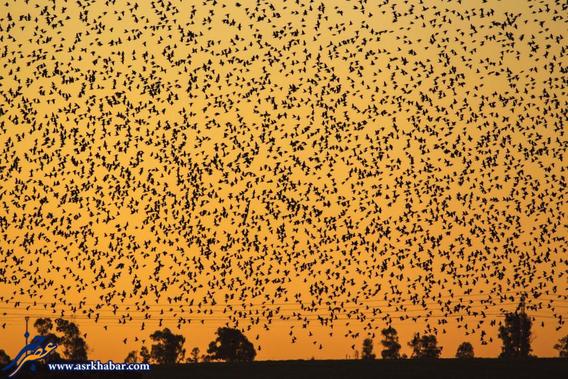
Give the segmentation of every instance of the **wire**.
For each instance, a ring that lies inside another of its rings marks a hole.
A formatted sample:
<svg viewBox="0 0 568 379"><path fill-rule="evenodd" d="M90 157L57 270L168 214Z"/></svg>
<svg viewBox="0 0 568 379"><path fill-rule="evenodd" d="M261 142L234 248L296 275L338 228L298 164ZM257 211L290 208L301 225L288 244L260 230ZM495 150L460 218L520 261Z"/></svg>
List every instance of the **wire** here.
<svg viewBox="0 0 568 379"><path fill-rule="evenodd" d="M105 304L111 307L137 307L141 306L148 307L170 307L174 306L185 307L237 307L242 306L251 307L256 306L260 307L275 306L300 305L309 304L309 302L303 303L299 302L267 303L254 303L241 302L237 303L226 303L206 304L170 303L166 304L152 303L133 303ZM456 298L461 299L473 296L501 297L507 294L527 293L527 290L511 290L502 292L497 295L493 293L483 293L483 292L471 294L466 293L457 295L434 296L432 299ZM19 304L45 305L62 304L69 304L71 303L51 302L25 301L21 301L11 300L4 303ZM392 303L397 300L373 299L362 299L360 303L369 303L373 302L384 303ZM99 306L101 303L87 303L79 302L76 306ZM410 298L398 299L399 301L408 302L415 305L418 300ZM552 301L568 302L568 300L560 299L556 299ZM562 297L567 295L558 294L557 296ZM337 300L336 303L343 303L343 301Z"/></svg>

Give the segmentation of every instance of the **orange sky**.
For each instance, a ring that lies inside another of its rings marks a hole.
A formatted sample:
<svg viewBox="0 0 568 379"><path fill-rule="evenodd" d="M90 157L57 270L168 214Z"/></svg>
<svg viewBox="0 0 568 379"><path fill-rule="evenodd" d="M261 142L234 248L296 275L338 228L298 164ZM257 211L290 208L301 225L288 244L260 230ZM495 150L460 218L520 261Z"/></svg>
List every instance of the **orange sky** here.
<svg viewBox="0 0 568 379"><path fill-rule="evenodd" d="M528 294L529 311L535 318L533 351L540 356L554 356L553 344L568 331L557 319L568 307L566 269L565 88L561 69L566 47L562 6L512 1L491 2L403 1L256 2L243 0L206 2L83 2L7 2L0 13L1 66L0 71L0 288L2 307L0 346L13 356L22 345L23 316L75 315L95 358L121 360L160 324L185 334L187 351L196 345L204 351L216 328L234 316L260 350L257 359L343 358L371 332L387 326L383 314L391 314L405 353L412 332L427 330L424 320L398 320L402 317L431 315L445 357L453 356L460 341L471 340L479 357L498 355L497 326L488 325L517 304L523 291ZM296 313L313 320L304 330L301 322L283 319ZM318 325L317 316L338 316L331 327ZM493 342L480 344L480 330L486 330ZM180 317L205 321L177 324ZM131 315L134 320L118 324L123 315ZM268 331L262 326L272 318Z"/></svg>

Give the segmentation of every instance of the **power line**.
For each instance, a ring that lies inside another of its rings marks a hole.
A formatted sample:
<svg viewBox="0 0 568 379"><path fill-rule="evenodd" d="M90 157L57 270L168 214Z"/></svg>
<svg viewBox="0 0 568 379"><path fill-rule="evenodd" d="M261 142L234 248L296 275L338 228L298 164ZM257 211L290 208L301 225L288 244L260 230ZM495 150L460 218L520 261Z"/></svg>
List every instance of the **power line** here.
<svg viewBox="0 0 568 379"><path fill-rule="evenodd" d="M331 312L352 310L355 313L362 313L356 311L365 310L373 310L383 313L391 313L396 312L401 313L433 310L428 306L432 305L441 306L444 308L434 308L434 310L444 310L460 308L464 310L468 310L474 308L483 308L487 309L502 306L513 306L518 304L511 302L493 302L483 303L484 299L474 299L464 304L461 300L457 300L441 304L437 302L431 302L420 304L416 304L412 303L387 306L371 306L367 305L363 306L326 306L298 308L278 308L276 313L281 314L288 312L297 312L329 310ZM138 307L135 309L113 308L107 306L96 309L83 310L81 314L86 314L104 315L105 313L120 314L131 314L135 313L150 314L192 313L201 314L225 313L236 310L227 307L220 309L214 309L203 307L185 309L172 306L168 309L141 309ZM46 307L41 308L26 306L28 307L0 307L0 309L10 311L47 311ZM63 307L51 308L51 315L64 314L70 311L74 314L78 314L73 306ZM259 310L249 309L237 310L246 314L258 314ZM553 305L545 308L549 309L568 308L568 306L558 305ZM397 309L405 306L422 307L415 309ZM542 304L536 303L529 303L529 306L536 306L542 309ZM551 305L554 301L549 299L548 303ZM481 300L482 304L475 304ZM391 307L396 309L388 311Z"/></svg>
<svg viewBox="0 0 568 379"><path fill-rule="evenodd" d="M285 320L303 321L306 320L320 320L320 318L327 321L331 321L341 319L356 321L364 318L362 321L378 319L393 318L403 318L407 319L420 318L434 318L457 317L474 317L503 316L507 314L503 312L493 313L478 312L473 314L466 313L462 314L432 315L427 314L419 315L406 315L392 316L388 313L383 313L380 315L372 314L358 314L362 317L351 317L343 318L332 315L326 314L289 315L271 318L264 316L253 316L238 318L232 318L228 317L222 318L192 317L172 317L152 318L130 317L120 317L102 316L97 319L102 321L109 320L132 321L160 321L158 320L167 321L194 320L200 321L205 320L228 320L226 321L240 320L245 321L250 319L257 320L266 320L270 321ZM14 317L21 317L27 315L40 318L50 318L57 315L49 314L36 314L20 313L8 315ZM95 317L89 317L85 315L75 315L64 316L68 320L79 319L95 321ZM539 317L549 317L553 318L562 317L568 317L568 314L545 315L539 314L535 314ZM530 317L532 313L527 313ZM374 317L366 317L370 315Z"/></svg>
<svg viewBox="0 0 568 379"><path fill-rule="evenodd" d="M309 302L282 302L276 303L272 302L258 303L250 303L244 302L232 303L199 304L181 303L182 304L174 303L163 304L157 303L131 303L107 304L111 307L137 307L141 306L148 307L170 307L174 306L187 307L234 307L245 306L250 307L257 306L261 307L272 306L277 306L300 305L309 304ZM507 294L522 294L528 292L525 290L509 290L511 291L500 292L499 294L482 292L478 293L473 293L455 294L440 296L436 296L427 299L431 300L450 298L454 298L461 299L476 296L501 297ZM384 303L392 303L397 301L410 302L415 305L419 300L411 298L389 300L385 299L374 299L366 298L359 301L362 303L369 303L373 302ZM13 300L4 302L13 304L52 305L58 303L55 301L51 302L45 301L41 302L35 301L20 301ZM88 303L78 302L75 306L100 306L102 303ZM568 302L568 299L561 299L564 297L568 297L568 295L558 294L554 294L560 298L552 300L557 301ZM336 303L342 303L345 301L335 300ZM542 295L551 296L547 293ZM542 299L547 301L550 299ZM69 304L67 303L59 303L61 304Z"/></svg>

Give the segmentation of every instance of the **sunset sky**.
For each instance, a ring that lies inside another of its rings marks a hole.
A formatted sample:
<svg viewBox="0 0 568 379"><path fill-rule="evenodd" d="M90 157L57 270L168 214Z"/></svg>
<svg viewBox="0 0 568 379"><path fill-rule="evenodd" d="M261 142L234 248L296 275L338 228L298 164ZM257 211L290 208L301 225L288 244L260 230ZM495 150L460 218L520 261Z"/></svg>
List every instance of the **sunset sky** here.
<svg viewBox="0 0 568 379"><path fill-rule="evenodd" d="M560 1L247 1L14 1L0 4L0 345L13 357L23 345L24 316L74 319L86 335L90 358L121 361L130 350L138 350L155 329L166 327L185 336L187 353L196 345L204 352L217 327L227 324L240 328L259 350L256 359L342 359L360 350L363 339L374 332L375 350L380 352L380 330L390 323L399 331L402 352L411 355L407 343L414 332L437 334L443 357L453 357L460 342L471 341L477 356L495 357L501 351L497 331L504 312L514 310L525 294L528 313L534 317L534 354L555 357L554 343L568 332L566 161L568 142L566 135L566 6Z"/></svg>

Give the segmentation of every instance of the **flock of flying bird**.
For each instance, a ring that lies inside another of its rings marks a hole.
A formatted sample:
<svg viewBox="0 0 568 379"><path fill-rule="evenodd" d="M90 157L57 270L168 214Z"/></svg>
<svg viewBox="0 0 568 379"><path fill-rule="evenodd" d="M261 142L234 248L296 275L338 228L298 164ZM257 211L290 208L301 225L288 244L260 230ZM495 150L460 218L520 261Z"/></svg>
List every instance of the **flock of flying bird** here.
<svg viewBox="0 0 568 379"><path fill-rule="evenodd" d="M179 325L216 317L244 330L257 325L268 329L275 320L293 320L289 335L295 342L297 330L316 323L333 329L337 322L347 320L352 338L398 320L424 318L430 331L440 331L451 317L484 341L490 316L513 308L524 298L529 311L549 316L561 328L565 324L561 304L567 301L566 136L566 2L545 0L520 2L391 0L369 1L211 1L195 2L159 0L126 3L86 0L39 2L28 0L1 4L0 21L0 300L15 310L81 316L99 322L138 322L143 330L151 320Z"/></svg>

